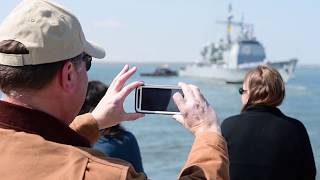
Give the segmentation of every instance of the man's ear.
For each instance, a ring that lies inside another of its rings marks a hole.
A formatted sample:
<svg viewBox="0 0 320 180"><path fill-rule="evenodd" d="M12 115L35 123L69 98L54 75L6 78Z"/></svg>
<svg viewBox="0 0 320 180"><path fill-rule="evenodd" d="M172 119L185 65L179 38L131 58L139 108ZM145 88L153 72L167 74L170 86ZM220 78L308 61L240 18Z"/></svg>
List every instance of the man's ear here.
<svg viewBox="0 0 320 180"><path fill-rule="evenodd" d="M77 83L76 74L76 69L75 65L70 62L66 62L63 66L60 72L60 74L59 83L61 87L64 91L69 93L73 93L76 88L76 81Z"/></svg>

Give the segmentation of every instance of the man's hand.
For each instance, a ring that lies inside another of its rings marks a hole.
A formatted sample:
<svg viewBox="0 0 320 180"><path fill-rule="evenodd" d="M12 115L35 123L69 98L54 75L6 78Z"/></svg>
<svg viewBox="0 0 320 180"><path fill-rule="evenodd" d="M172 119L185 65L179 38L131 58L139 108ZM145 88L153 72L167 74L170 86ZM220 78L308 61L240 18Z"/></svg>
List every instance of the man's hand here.
<svg viewBox="0 0 320 180"><path fill-rule="evenodd" d="M191 84L179 83L180 88L181 87L184 94L184 98L179 92L174 94L173 98L179 109L182 115L174 115L173 118L175 119L195 135L202 132L213 132L217 133L221 135L220 123L214 110L208 103L204 97L201 93L199 88Z"/></svg>
<svg viewBox="0 0 320 180"><path fill-rule="evenodd" d="M144 116L143 114L137 113L126 113L123 107L124 100L134 89L143 84L144 83L140 81L136 81L126 86L125 85L126 81L136 72L136 67L134 67L129 70L129 66L125 65L121 71L114 79L110 85L105 95L95 108L92 113L93 116L96 120L100 129L102 129L116 125L123 121L131 120L135 120Z"/></svg>

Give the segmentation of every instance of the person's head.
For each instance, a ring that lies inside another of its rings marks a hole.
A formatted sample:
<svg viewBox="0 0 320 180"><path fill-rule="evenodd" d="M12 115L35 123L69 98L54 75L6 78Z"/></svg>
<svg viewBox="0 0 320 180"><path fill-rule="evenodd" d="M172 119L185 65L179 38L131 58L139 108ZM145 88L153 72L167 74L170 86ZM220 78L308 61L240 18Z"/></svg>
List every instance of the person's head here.
<svg viewBox="0 0 320 180"><path fill-rule="evenodd" d="M85 97L88 79L86 71L91 64L91 57L102 58L105 56L104 50L90 43L86 40L79 21L76 17L61 6L46 0L24 0L18 5L2 23L0 27L0 88L9 98L20 99L32 107L39 108L68 121L73 119L80 109ZM61 103L59 107L49 105L56 104ZM42 102L41 107L36 104Z"/></svg>
<svg viewBox="0 0 320 180"><path fill-rule="evenodd" d="M265 65L261 65L249 71L246 75L244 79L242 91L242 102L243 106L242 111L246 110L248 106L253 105L263 105L275 107L280 105L282 103L285 96L285 85L279 72L275 69L269 66Z"/></svg>
<svg viewBox="0 0 320 180"><path fill-rule="evenodd" d="M108 87L107 85L100 81L89 81L86 96L85 101L83 104L79 114L84 114L90 112L92 112L94 108L98 105L99 102L103 97L107 91Z"/></svg>
<svg viewBox="0 0 320 180"><path fill-rule="evenodd" d="M107 85L100 81L89 81L86 95L85 102L84 102L80 111L79 115L84 114L90 112L92 112L97 105L104 96L107 91L108 87ZM100 131L101 135L102 135L108 138L109 137L121 138L122 132L126 130L119 124L116 125L109 128L103 129Z"/></svg>

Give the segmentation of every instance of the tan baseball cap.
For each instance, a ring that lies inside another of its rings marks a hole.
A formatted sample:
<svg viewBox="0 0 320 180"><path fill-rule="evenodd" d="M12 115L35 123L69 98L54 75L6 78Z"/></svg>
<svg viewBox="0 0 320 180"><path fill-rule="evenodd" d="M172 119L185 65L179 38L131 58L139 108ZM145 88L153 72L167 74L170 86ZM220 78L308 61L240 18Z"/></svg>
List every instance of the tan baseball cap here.
<svg viewBox="0 0 320 180"><path fill-rule="evenodd" d="M29 54L10 54L0 53L0 64L4 65L15 66L33 65L51 63L60 61L72 58L84 52L95 58L104 58L106 52L102 48L86 40L80 23L74 15L61 6L48 0L24 0L10 13L2 23L0 27L0 42L7 40L14 40L20 42L29 50Z"/></svg>

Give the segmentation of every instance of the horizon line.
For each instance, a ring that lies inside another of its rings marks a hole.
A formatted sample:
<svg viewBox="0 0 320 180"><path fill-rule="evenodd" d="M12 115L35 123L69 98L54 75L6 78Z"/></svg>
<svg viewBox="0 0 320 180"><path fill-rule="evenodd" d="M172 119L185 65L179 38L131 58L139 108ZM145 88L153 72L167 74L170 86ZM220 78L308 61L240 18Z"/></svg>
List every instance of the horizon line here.
<svg viewBox="0 0 320 180"><path fill-rule="evenodd" d="M94 63L105 64L105 63L116 64L130 64L134 63L143 64L192 64L196 62L190 61L181 62L179 61L171 61L165 62L167 61L143 61L145 62L137 61L109 61L105 60L105 61L96 60L92 62ZM311 66L313 65L320 66L320 61L318 62L311 62L297 63L297 66Z"/></svg>

